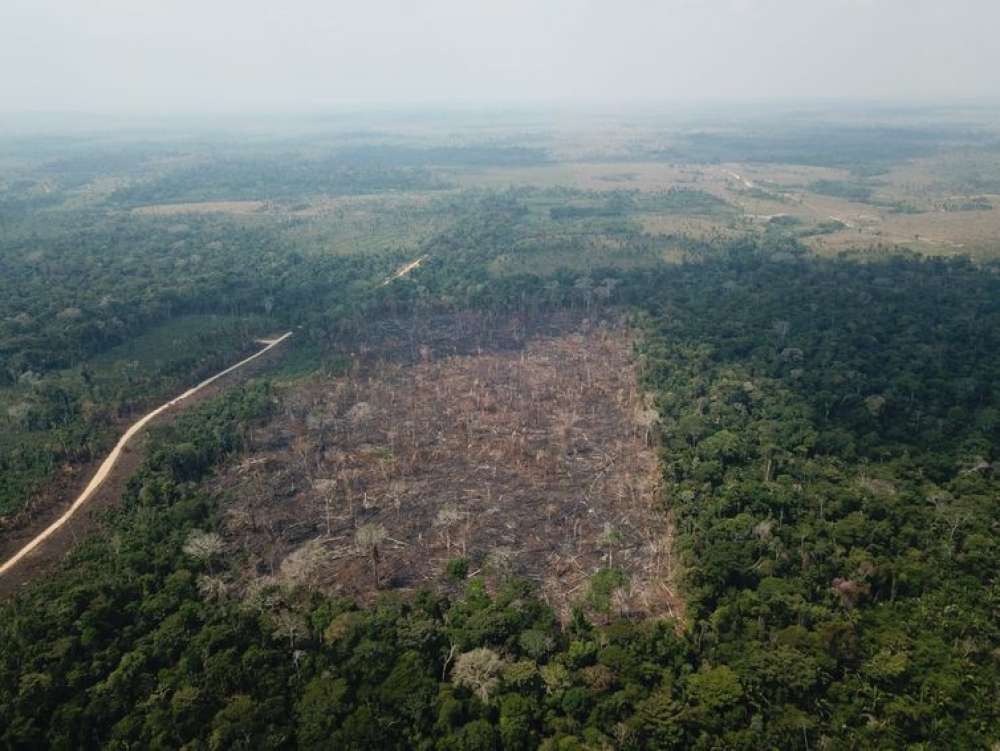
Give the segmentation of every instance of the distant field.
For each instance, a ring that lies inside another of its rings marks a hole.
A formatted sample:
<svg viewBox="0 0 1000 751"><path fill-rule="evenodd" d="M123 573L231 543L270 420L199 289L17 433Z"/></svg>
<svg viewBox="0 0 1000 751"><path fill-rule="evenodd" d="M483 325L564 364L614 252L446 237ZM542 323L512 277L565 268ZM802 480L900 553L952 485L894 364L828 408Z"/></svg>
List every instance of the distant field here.
<svg viewBox="0 0 1000 751"><path fill-rule="evenodd" d="M435 194L416 192L371 196L311 196L292 205L285 205L278 215L287 221L286 232L299 244L314 251L335 255L348 255L389 250L409 252L413 251L438 230L447 225L453 218L445 207L435 205Z"/></svg>
<svg viewBox="0 0 1000 751"><path fill-rule="evenodd" d="M209 201L188 203L166 204L157 204L146 206L142 206L131 209L131 213L140 215L167 216L178 214L204 213L248 214L262 211L269 205L262 201L246 200L248 201Z"/></svg>
<svg viewBox="0 0 1000 751"><path fill-rule="evenodd" d="M449 176L462 187L485 187L500 188L519 185L532 185L540 187L570 187L582 190L664 190L674 186L695 184L699 170L693 167L659 163L611 162L607 163L561 162L552 164L516 167L495 167L448 172Z"/></svg>
<svg viewBox="0 0 1000 751"><path fill-rule="evenodd" d="M674 190L702 191L731 206L733 210L706 217L705 211L647 208L634 217L643 231L655 234L683 234L694 238L733 237L749 230L765 228L774 217L793 217L801 240L821 255L874 245L912 247L931 254L991 256L997 252L996 238L1000 237L1000 157L964 152L953 156L922 157L876 170L877 174L862 176L848 168L762 162L710 164L656 162L554 162L530 164L442 167L436 172L459 189L501 190L522 185L545 189L566 188L597 193L628 192L652 193ZM450 220L439 199L456 192L436 190L361 196L314 195L276 205L265 201L211 201L147 205L132 209L133 214L159 216L204 213L255 216L267 211L294 221L289 231L300 240L338 255L390 248L415 248ZM597 264L609 259L595 258Z"/></svg>
<svg viewBox="0 0 1000 751"><path fill-rule="evenodd" d="M339 255L414 248L448 220L447 213L433 207L433 193L408 193L352 196L307 195L293 201L214 201L156 204L132 208L129 213L136 216L165 217L191 215L224 215L283 226L283 231L303 247L315 252Z"/></svg>
<svg viewBox="0 0 1000 751"><path fill-rule="evenodd" d="M764 229L774 218L791 217L796 226L795 234L812 249L823 254L876 245L912 247L926 253L948 255L959 253L982 256L997 255L1000 246L1000 161L977 162L970 156L956 164L941 156L904 162L881 173L863 178L845 168L768 163L682 164L654 162L568 163L448 173L449 177L465 187L495 188L523 185L545 188L564 187L589 191L633 191L648 192L681 189L704 191L731 205L736 211L714 217L701 214L648 211L638 218L644 232L686 235L697 238L736 236L747 231ZM993 187L995 180L997 194L971 190L977 187Z"/></svg>

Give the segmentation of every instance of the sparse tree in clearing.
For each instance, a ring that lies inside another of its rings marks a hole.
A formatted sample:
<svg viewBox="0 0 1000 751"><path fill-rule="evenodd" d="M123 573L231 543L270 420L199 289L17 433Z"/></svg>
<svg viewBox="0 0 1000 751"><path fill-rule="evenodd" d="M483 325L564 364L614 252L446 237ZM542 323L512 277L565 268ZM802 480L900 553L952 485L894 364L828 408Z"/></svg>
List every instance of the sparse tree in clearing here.
<svg viewBox="0 0 1000 751"><path fill-rule="evenodd" d="M293 442L292 447L293 452L307 477L311 478L313 475L313 460L314 448L310 438L304 434L296 437Z"/></svg>
<svg viewBox="0 0 1000 751"><path fill-rule="evenodd" d="M614 590L611 598L613 606L621 617L625 616L629 609L632 595L631 589L627 587L621 587Z"/></svg>
<svg viewBox="0 0 1000 751"><path fill-rule="evenodd" d="M182 549L184 553L208 565L210 572L213 572L212 559L223 552L225 546L222 539L218 534L195 529L191 531Z"/></svg>
<svg viewBox="0 0 1000 751"><path fill-rule="evenodd" d="M338 481L335 479L321 478L313 480L312 485L313 489L317 495L319 502L322 506L322 511L325 528L325 536L329 538L332 533L332 528L333 512L336 502L338 491Z"/></svg>
<svg viewBox="0 0 1000 751"><path fill-rule="evenodd" d="M375 586L377 590L380 585L378 566L379 562L379 554L378 547L387 536L385 528L381 524L369 523L358 528L355 533L355 544L360 553L368 556L371 561Z"/></svg>
<svg viewBox="0 0 1000 751"><path fill-rule="evenodd" d="M484 703L488 702L491 694L499 686L499 676L504 665L504 661L494 651L487 648L480 648L461 654L456 660L452 675L453 681L456 685L468 688L477 694Z"/></svg>
<svg viewBox="0 0 1000 751"><path fill-rule="evenodd" d="M654 428L660 421L659 411L654 408L643 405L635 410L635 414L634 418L636 426L643 431L643 441L646 446L650 445Z"/></svg>
<svg viewBox="0 0 1000 751"><path fill-rule="evenodd" d="M334 502L335 489L335 485L333 485L323 493L324 513L326 536L330 538L331 532L331 526L332 510Z"/></svg>
<svg viewBox="0 0 1000 751"><path fill-rule="evenodd" d="M444 529L447 550L450 552L452 547L451 530L453 525L466 518L466 514L452 506L448 505L443 507L439 510L435 520L435 525L443 527ZM463 556L465 546L463 542Z"/></svg>
<svg viewBox="0 0 1000 751"><path fill-rule="evenodd" d="M320 538L309 541L289 554L280 565L280 575L293 584L302 584L308 586L314 583L328 557L328 552Z"/></svg>
<svg viewBox="0 0 1000 751"><path fill-rule="evenodd" d="M614 550L621 545L624 540L622 533L609 522L605 522L603 531L600 537L599 541L602 546L607 548L608 568L614 568L613 558Z"/></svg>
<svg viewBox="0 0 1000 751"><path fill-rule="evenodd" d="M337 472L337 478L341 483L344 490L344 495L348 505L348 514L353 518L354 512L355 482L362 473L357 469L344 467Z"/></svg>
<svg viewBox="0 0 1000 751"><path fill-rule="evenodd" d="M401 510L403 497L405 496L408 486L406 482L402 480L392 480L389 485L389 496L392 500L395 509L398 517Z"/></svg>

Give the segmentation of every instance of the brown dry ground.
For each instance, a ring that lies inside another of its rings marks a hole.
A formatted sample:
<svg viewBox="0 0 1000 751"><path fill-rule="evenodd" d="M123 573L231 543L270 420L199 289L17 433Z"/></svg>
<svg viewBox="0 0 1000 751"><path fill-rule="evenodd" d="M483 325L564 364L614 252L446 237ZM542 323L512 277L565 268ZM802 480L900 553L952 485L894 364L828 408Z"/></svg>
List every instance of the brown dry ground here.
<svg viewBox="0 0 1000 751"><path fill-rule="evenodd" d="M217 489L226 496L225 538L238 579L228 585L249 593L268 583L298 584L367 601L377 592L370 557L357 545L358 529L381 529L386 537L378 547L380 588L406 592L421 588L456 589L443 575L449 559L463 557L493 585L509 573L531 578L563 618L586 596L591 575L605 566L622 569L630 583L613 597L617 613L684 616L672 582L671 527L659 494L657 460L646 426L652 415L637 387L629 334L619 322L588 320L580 316L486 319L472 314L369 326L369 340L352 343L353 365L345 375L319 377L294 385L283 397L282 414L254 436L253 451L216 478Z"/></svg>

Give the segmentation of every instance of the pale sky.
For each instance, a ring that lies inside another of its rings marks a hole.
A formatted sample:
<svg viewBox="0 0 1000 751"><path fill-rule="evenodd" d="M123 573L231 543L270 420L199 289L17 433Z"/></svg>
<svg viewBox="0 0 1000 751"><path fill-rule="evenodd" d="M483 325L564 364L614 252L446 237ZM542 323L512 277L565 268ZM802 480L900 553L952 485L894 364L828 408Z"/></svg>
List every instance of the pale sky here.
<svg viewBox="0 0 1000 751"><path fill-rule="evenodd" d="M1000 95L1000 0L352 0L0 0L0 111L168 112L209 110L304 111L348 103L664 102L689 100L829 98L912 100L997 99Z"/></svg>

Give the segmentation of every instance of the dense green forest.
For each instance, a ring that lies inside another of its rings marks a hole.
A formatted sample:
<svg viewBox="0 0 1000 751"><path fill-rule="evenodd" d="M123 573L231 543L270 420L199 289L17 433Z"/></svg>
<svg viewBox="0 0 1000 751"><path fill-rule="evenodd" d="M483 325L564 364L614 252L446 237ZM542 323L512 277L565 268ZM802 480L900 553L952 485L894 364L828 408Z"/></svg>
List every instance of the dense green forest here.
<svg viewBox="0 0 1000 751"><path fill-rule="evenodd" d="M473 577L460 598L428 593L404 601L387 592L371 610L304 590L264 590L248 601L231 600L212 589L213 576L227 565L190 540L213 529L221 506L197 481L240 446L242 434L281 400L265 383L236 390L157 433L155 447L102 535L79 547L61 573L2 606L0 717L8 747L264 747L489 749L496 748L989 748L1000 725L997 572L1000 284L997 267L896 255L859 262L822 260L744 242L715 250L687 264L657 271L611 269L617 304L630 306L644 335L637 353L659 408L665 503L674 513L684 554L690 623L680 631L669 621L590 623L581 612L563 627L523 581L513 579L491 594ZM370 305L398 311L410 305L468 306L589 305L590 298L574 278L517 277L486 290L469 255L458 249L418 278ZM507 214L474 229L496 235Z"/></svg>

